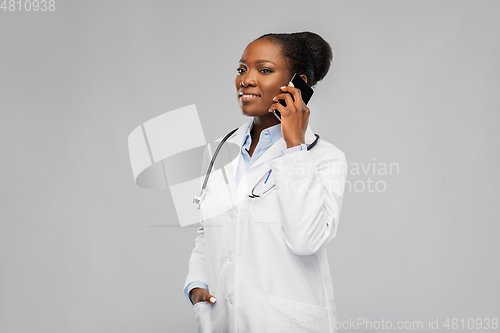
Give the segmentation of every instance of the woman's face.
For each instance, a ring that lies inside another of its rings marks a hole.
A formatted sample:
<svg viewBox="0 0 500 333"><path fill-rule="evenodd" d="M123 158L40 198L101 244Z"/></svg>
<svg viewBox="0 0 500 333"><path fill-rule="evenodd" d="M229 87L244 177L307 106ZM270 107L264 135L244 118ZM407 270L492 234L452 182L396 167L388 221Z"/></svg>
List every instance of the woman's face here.
<svg viewBox="0 0 500 333"><path fill-rule="evenodd" d="M275 116L268 112L275 96L281 93L280 87L286 86L291 78L291 74L288 69L286 60L281 54L279 47L266 38L254 41L247 46L239 62L238 73L235 79L235 84L238 95L238 99L243 113L248 116L257 116L268 115L273 118Z"/></svg>

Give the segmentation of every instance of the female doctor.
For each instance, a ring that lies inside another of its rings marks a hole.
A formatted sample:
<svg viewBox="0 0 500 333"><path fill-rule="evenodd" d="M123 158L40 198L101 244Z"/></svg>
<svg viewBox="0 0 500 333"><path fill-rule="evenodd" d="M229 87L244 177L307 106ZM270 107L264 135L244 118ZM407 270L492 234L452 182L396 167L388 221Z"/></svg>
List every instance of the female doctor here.
<svg viewBox="0 0 500 333"><path fill-rule="evenodd" d="M335 332L335 320L336 314L333 289L325 246L335 237L340 216L346 172L345 156L341 150L321 139L308 150L308 146L317 139L308 126L310 111L302 99L300 90L288 84L294 72L312 87L326 76L332 59L332 51L328 43L318 35L310 32L287 34L266 34L251 42L244 51L238 65L235 83L238 100L243 114L252 118L236 130L226 141L237 145L240 151L238 157L224 168L226 177L210 176L206 194L200 206L202 221L191 257L184 292L193 304L200 332L257 332ZM281 112L281 123L273 111ZM281 104L279 100L285 100L286 107Z"/></svg>

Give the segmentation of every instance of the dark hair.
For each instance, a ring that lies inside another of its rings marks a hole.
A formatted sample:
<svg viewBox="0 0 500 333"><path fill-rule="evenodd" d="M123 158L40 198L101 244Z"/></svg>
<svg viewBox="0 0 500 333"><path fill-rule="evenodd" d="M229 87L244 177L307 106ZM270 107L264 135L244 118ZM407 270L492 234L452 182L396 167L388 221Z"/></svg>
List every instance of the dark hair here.
<svg viewBox="0 0 500 333"><path fill-rule="evenodd" d="M332 49L328 43L320 35L307 31L306 32L288 33L272 33L261 35L258 39L267 38L280 46L282 54L290 61L289 66L292 73L302 74L306 75L308 84L313 86L325 77L329 70L333 57Z"/></svg>

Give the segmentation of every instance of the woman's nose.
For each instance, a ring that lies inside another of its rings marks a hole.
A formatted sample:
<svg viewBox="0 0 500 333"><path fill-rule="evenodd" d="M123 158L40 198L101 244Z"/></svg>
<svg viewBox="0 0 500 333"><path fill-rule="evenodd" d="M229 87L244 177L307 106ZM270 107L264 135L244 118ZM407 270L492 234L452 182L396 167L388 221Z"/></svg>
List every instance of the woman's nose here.
<svg viewBox="0 0 500 333"><path fill-rule="evenodd" d="M256 86L256 81L254 76L249 73L248 73L244 75L242 79L241 84L243 87L254 86Z"/></svg>

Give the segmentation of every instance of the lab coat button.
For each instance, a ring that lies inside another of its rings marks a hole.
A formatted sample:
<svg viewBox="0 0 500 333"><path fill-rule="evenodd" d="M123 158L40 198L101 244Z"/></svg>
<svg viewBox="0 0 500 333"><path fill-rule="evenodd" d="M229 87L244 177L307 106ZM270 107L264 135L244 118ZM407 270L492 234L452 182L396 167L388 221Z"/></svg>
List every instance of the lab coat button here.
<svg viewBox="0 0 500 333"><path fill-rule="evenodd" d="M233 304L234 302L234 297L232 294L227 297L227 298L230 304Z"/></svg>
<svg viewBox="0 0 500 333"><path fill-rule="evenodd" d="M231 211L230 216L231 219L235 219L236 215L237 214L233 211Z"/></svg>
<svg viewBox="0 0 500 333"><path fill-rule="evenodd" d="M228 256L229 263L230 261L231 263L234 259L234 253L232 252L230 252Z"/></svg>

